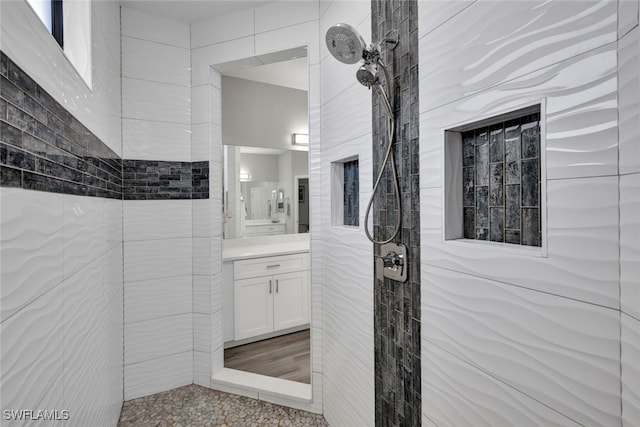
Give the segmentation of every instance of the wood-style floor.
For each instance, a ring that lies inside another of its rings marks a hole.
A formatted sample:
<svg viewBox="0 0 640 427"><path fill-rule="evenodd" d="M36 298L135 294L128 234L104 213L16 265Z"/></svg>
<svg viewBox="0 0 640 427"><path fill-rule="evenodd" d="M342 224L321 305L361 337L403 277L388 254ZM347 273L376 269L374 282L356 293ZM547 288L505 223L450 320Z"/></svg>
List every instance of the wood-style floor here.
<svg viewBox="0 0 640 427"><path fill-rule="evenodd" d="M310 384L310 329L293 333L240 346L224 350L224 367L234 369Z"/></svg>

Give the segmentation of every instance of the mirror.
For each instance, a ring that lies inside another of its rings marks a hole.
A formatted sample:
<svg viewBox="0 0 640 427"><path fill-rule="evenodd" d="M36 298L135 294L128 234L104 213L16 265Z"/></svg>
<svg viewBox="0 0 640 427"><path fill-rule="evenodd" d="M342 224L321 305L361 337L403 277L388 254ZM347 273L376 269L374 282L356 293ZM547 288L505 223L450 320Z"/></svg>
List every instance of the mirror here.
<svg viewBox="0 0 640 427"><path fill-rule="evenodd" d="M299 180L308 179L308 152L304 151L256 147L224 145L224 174L223 178L224 198L224 238L229 239L281 234L304 233L309 231L308 194L308 186Z"/></svg>

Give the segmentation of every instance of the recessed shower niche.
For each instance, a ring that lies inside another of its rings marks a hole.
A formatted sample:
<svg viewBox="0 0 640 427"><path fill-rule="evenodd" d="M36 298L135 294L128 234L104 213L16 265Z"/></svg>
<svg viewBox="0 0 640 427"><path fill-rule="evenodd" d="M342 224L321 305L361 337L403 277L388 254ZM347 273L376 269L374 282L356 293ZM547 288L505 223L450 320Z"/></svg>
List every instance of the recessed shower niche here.
<svg viewBox="0 0 640 427"><path fill-rule="evenodd" d="M331 163L332 183L331 202L332 210L332 225L354 226L359 227L359 161L357 156Z"/></svg>
<svg viewBox="0 0 640 427"><path fill-rule="evenodd" d="M543 246L543 226L545 217L544 194L544 130L540 103L532 106L453 128L445 131L444 162L444 172L445 240L483 241L538 248Z"/></svg>

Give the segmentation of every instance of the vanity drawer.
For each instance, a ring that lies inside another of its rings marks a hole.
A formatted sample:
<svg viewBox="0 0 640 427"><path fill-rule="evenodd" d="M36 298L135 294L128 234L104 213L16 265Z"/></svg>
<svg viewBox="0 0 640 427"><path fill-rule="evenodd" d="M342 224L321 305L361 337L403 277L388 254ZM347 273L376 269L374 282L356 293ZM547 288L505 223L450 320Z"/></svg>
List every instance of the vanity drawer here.
<svg viewBox="0 0 640 427"><path fill-rule="evenodd" d="M239 260L234 262L234 280L284 273L304 270L308 270L308 253L295 254Z"/></svg>

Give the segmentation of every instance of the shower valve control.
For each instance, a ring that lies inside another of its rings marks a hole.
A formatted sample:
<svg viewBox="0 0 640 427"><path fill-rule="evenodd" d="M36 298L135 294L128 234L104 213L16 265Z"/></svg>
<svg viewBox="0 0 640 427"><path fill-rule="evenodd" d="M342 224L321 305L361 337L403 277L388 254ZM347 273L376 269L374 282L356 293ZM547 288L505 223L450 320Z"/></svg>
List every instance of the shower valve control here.
<svg viewBox="0 0 640 427"><path fill-rule="evenodd" d="M402 244L389 243L381 245L381 252L382 256L377 259L378 268L382 270L383 276L395 281L401 282L405 282L407 278L407 253L406 246Z"/></svg>

